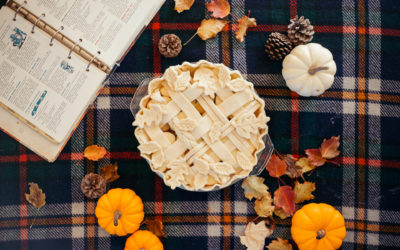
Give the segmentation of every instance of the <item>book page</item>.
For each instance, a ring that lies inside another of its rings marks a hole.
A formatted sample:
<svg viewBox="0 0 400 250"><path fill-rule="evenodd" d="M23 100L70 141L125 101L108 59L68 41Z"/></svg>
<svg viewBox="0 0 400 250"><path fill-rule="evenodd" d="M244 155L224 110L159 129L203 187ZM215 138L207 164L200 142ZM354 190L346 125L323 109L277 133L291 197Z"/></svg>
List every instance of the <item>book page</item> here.
<svg viewBox="0 0 400 250"><path fill-rule="evenodd" d="M74 41L83 40L80 45L94 55L99 51L101 52L99 59L112 68L116 61L122 56L133 40L151 20L165 0L29 0L24 7L37 16L45 13L44 21L57 29L62 26L64 27L63 34ZM24 0L16 0L21 4Z"/></svg>
<svg viewBox="0 0 400 250"><path fill-rule="evenodd" d="M7 7L3 7L0 12L0 90L0 103L37 128L55 141L60 142L67 136L88 106L92 98L96 94L107 74L94 67L90 68L90 72L86 72L87 63L73 53L71 59L68 59L68 50L63 46L55 41L53 46L49 46L50 36L39 29L35 29L35 33L31 33L32 24L20 16L17 21L13 21L14 12Z"/></svg>

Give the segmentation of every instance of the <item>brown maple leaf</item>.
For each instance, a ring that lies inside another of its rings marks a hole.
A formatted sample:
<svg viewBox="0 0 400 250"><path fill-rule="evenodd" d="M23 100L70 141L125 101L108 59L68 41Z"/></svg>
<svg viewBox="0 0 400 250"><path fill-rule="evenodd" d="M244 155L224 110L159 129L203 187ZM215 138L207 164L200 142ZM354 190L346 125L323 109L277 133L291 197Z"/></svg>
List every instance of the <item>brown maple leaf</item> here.
<svg viewBox="0 0 400 250"><path fill-rule="evenodd" d="M266 167L267 171L268 171L270 176L278 178L286 173L287 166L286 165L285 161L280 158L279 157L277 154L273 154L270 159Z"/></svg>
<svg viewBox="0 0 400 250"><path fill-rule="evenodd" d="M156 236L161 237L166 237L165 232L163 230L163 225L162 221L156 219L152 220L150 220L146 219L144 222L146 225L148 230L155 234Z"/></svg>
<svg viewBox="0 0 400 250"><path fill-rule="evenodd" d="M341 136L334 137L333 135L329 140L324 139L322 144L321 145L320 149L322 157L326 159L331 159L337 157L340 153L340 151L338 149L339 145L340 147L340 141L339 143L340 137Z"/></svg>
<svg viewBox="0 0 400 250"><path fill-rule="evenodd" d="M291 244L290 244L288 240L285 240L278 237L277 240L273 240L266 248L269 250L291 250L293 249Z"/></svg>
<svg viewBox="0 0 400 250"><path fill-rule="evenodd" d="M207 2L206 7L209 12L212 12L211 16L215 17L216 18L223 18L229 15L231 8L230 10L230 5L228 1L226 0L210 0L212 1L208 3Z"/></svg>
<svg viewBox="0 0 400 250"><path fill-rule="evenodd" d="M299 177L303 177L303 173L301 168L295 163L297 163L297 159L292 156L293 155L288 154L284 157L287 168L285 174L289 176L290 178L294 179Z"/></svg>
<svg viewBox="0 0 400 250"><path fill-rule="evenodd" d="M320 149L319 148L317 149L309 149L305 150L305 152L310 160L311 160L312 164L317 167L320 166L324 165L326 163L326 159L322 157Z"/></svg>
<svg viewBox="0 0 400 250"><path fill-rule="evenodd" d="M189 10L192 6L194 2L194 0L175 0L175 7L174 9L179 13L180 13L186 10Z"/></svg>
<svg viewBox="0 0 400 250"><path fill-rule="evenodd" d="M118 165L116 161L114 164L109 164L105 166L100 169L100 175L105 179L106 183L110 183L118 179L121 176L117 173L118 167Z"/></svg>
<svg viewBox="0 0 400 250"><path fill-rule="evenodd" d="M258 216L263 217L270 217L273 213L275 208L273 204L273 200L271 196L267 196L269 197L264 197L264 198L260 200L256 200L254 204L254 209Z"/></svg>
<svg viewBox="0 0 400 250"><path fill-rule="evenodd" d="M105 148L104 147L100 147L96 145L93 145L86 147L84 151L84 157L90 160L94 161L98 161L98 160L103 158L107 152Z"/></svg>
<svg viewBox="0 0 400 250"><path fill-rule="evenodd" d="M254 18L249 18L249 16L242 16L238 21L238 29L236 32L236 38L241 42L245 41L244 40L244 36L246 36L247 30L248 28L255 27L257 26L256 19Z"/></svg>
<svg viewBox="0 0 400 250"><path fill-rule="evenodd" d="M244 194L247 199L252 200L253 198L260 199L264 198L265 197L271 196L268 190L268 186L267 186L263 183L265 179L261 177L253 176L249 176L243 181L241 186L244 190Z"/></svg>
<svg viewBox="0 0 400 250"><path fill-rule="evenodd" d="M29 194L27 193L25 193L25 197L27 201L37 209L36 214L31 224L30 228L32 227L37 216L41 207L43 207L46 203L46 196L44 192L39 188L38 184L31 182L27 184L29 185Z"/></svg>
<svg viewBox="0 0 400 250"><path fill-rule="evenodd" d="M284 212L292 216L295 210L295 201L294 203L295 194L291 187L286 185L287 186L282 186L277 189L274 194L274 202L275 206L277 209L282 208Z"/></svg>
<svg viewBox="0 0 400 250"><path fill-rule="evenodd" d="M295 203L298 204L303 202L307 200L310 200L315 198L313 194L312 196L312 192L316 190L316 188L315 183L311 182L307 182L307 181L303 183L299 183L297 180L295 183L294 191L295 195Z"/></svg>

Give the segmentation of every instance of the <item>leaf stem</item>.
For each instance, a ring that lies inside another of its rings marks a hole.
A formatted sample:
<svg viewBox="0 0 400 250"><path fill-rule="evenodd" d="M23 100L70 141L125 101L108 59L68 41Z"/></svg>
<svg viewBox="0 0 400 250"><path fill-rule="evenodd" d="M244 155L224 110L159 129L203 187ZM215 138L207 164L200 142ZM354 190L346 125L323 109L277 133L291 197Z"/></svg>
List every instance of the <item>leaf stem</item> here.
<svg viewBox="0 0 400 250"><path fill-rule="evenodd" d="M34 218L29 228L30 229L31 229L38 215L40 208L36 210L36 213Z"/></svg>
<svg viewBox="0 0 400 250"><path fill-rule="evenodd" d="M193 36L189 38L189 40L184 43L183 46L185 46L197 35L197 31Z"/></svg>

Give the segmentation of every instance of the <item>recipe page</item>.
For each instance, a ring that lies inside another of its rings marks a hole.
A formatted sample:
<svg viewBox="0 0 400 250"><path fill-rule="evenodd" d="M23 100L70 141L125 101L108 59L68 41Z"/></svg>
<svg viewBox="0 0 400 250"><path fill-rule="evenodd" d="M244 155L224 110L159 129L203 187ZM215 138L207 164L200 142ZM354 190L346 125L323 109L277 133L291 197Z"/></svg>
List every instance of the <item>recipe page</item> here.
<svg viewBox="0 0 400 250"><path fill-rule="evenodd" d="M13 21L14 12L7 7L3 7L0 12L0 90L0 102L2 106L6 106L57 142L61 142L69 133L101 86L106 74L95 67L91 67L89 72L86 71L87 63L74 54L68 59L69 50L55 41L53 46L49 46L50 36L36 28L35 33L31 33L32 24L23 18Z"/></svg>
<svg viewBox="0 0 400 250"><path fill-rule="evenodd" d="M43 13L45 14L44 21L56 29L62 26L64 27L63 34L74 41L82 40L80 45L94 55L99 51L101 52L99 59L111 68L118 59L120 59L131 43L139 34L144 27L149 23L162 4L166 0L29 0L24 7L39 17ZM23 0L16 0L19 4L23 4Z"/></svg>

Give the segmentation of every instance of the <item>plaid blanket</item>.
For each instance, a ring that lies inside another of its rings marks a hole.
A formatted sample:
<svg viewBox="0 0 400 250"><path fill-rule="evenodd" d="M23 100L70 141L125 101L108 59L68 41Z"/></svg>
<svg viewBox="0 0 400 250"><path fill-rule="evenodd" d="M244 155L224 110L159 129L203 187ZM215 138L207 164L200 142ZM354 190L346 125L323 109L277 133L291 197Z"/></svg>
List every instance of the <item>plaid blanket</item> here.
<svg viewBox="0 0 400 250"><path fill-rule="evenodd" d="M307 179L316 183L315 202L327 202L341 211L346 219L347 234L342 249L389 249L400 248L400 138L398 130L400 126L400 5L398 0L267 0L231 0L232 13L239 17L251 11L251 16L256 18L259 25L249 31L244 43L239 43L234 37L235 24L231 24L216 38L205 42L196 37L175 59L165 59L158 54L157 43L161 35L174 32L184 41L194 34L201 20L208 16L202 0L197 0L191 10L178 14L173 10L173 0L168 0L132 49L117 72L113 75L75 132L57 161L53 164L48 163L0 131L0 249L123 249L126 238L110 236L97 225L94 213L96 202L85 197L80 190L81 179L88 172L98 172L99 168L109 163L118 162L121 178L111 184L111 188L118 187L134 189L144 200L146 217L162 219L167 236L163 241L166 249L244 249L238 237L247 223L256 217L252 203L245 200L240 182L224 190L208 193L196 193L169 189L150 169L145 161L139 155L131 124L133 119L128 107L136 87L143 79L160 75L168 66L201 59L223 63L242 72L254 85L266 103L266 113L271 117L270 134L276 149L281 153L304 154L305 149L318 147L324 138L341 135L339 166L328 164L318 169ZM273 31L285 32L290 18L298 14L306 16L314 25L316 33L313 41L321 44L332 51L338 70L333 86L320 97L303 98L288 90L281 74L281 63L268 60L263 50L267 35ZM37 182L46 194L47 204L41 209L33 227L28 228L37 210L25 201L28 182ZM87 145L98 144L110 150L106 158L96 163L85 160L82 153ZM290 238L289 221L278 221L278 228L265 244L277 237ZM274 190L277 184L264 170L262 176L267 177L267 184Z"/></svg>

